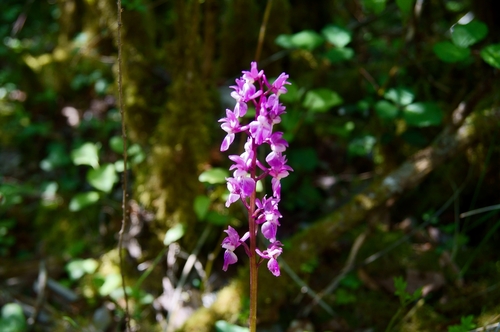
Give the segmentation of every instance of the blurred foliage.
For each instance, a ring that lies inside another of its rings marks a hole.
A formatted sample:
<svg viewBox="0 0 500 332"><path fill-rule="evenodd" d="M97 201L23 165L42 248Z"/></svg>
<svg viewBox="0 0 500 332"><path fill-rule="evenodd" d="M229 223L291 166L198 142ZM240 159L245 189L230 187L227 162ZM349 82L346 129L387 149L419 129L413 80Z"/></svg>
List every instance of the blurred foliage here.
<svg viewBox="0 0 500 332"><path fill-rule="evenodd" d="M477 104L479 141L434 171L422 184L388 202L368 217L364 227L352 230L330 245L330 251L308 257L294 273L316 293L326 288L341 272L357 235L367 231L368 236L357 255L356 265L320 303L304 314L312 300L296 280L269 278L262 270L260 322L282 331L295 324L311 322L317 330L398 329L409 331L463 331L498 322L500 260L497 248L500 223L498 219L499 156L498 133L482 132L481 114L499 112L500 8L499 1L442 1L385 0L323 1L273 0L259 65L271 78L287 71L292 83L282 100L288 109L279 125L290 145L287 156L294 171L283 183L281 240L286 241L345 204L377 178L389 173L418 151L430 145L446 127L454 123L453 111L484 87ZM40 310L34 331L100 330L123 331L123 294L116 243L122 217L123 143L117 97L116 1L2 0L0 10L0 331L26 331L34 310ZM210 331L240 331L248 313L241 285L224 288L213 308L214 294L231 281L246 281L245 268L222 273L221 234L228 224L243 231L246 217L240 206L225 207L229 159L218 151L224 133L216 122L234 103L227 88L254 57L266 1L228 0L182 1L123 0L123 67L126 122L129 132L127 173L130 177L125 279L135 326L145 331L163 330L167 322L176 325L176 313L197 309L186 325ZM40 280L46 270L50 291L37 308L40 291L31 286ZM438 279L426 282L409 278L411 268ZM381 258L370 264L360 263L379 252ZM259 183L259 193L270 188L270 183ZM288 299L282 289L293 289L295 296ZM493 208L468 215L462 213L485 207ZM415 291L429 285L436 288L427 293ZM178 295L178 304L168 302Z"/></svg>

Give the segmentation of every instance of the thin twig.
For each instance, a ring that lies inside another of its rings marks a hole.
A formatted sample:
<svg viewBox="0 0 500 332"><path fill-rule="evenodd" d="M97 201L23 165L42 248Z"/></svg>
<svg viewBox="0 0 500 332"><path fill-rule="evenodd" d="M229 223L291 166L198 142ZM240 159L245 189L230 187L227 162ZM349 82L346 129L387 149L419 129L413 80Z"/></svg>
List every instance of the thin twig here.
<svg viewBox="0 0 500 332"><path fill-rule="evenodd" d="M337 278L329 285L325 289L318 293L310 290L309 286L302 281L300 279L287 265L285 269L292 278L296 282L302 287L306 287L308 291L306 292L313 298L313 302L303 310L303 315L307 316L315 305L319 303L321 307L331 314L330 310L333 310L321 300L322 298L335 290L342 279L350 272L356 269L369 264L380 258L403 243L407 241L418 231L424 228L430 224L432 220L442 214L457 198L464 188L467 181L467 178L462 184L460 188L457 188L453 195L445 202L441 208L437 211L426 221L401 238L382 250L371 255L360 263L355 265L354 261L357 254L366 237L366 233L360 234L353 245L346 264ZM282 260L280 260L281 265Z"/></svg>
<svg viewBox="0 0 500 332"><path fill-rule="evenodd" d="M500 209L500 204L495 204L497 205L494 205L477 209L462 213L461 215L460 213L460 218L463 218L470 217L470 216L482 213L491 211L498 210Z"/></svg>
<svg viewBox="0 0 500 332"><path fill-rule="evenodd" d="M301 292L305 293L313 298L319 298L318 294L306 283L298 276L286 262L282 257L278 257L279 264L287 274L291 277L293 281L301 287ZM326 303L322 300L320 298L317 303L328 313L332 316L337 316L336 312Z"/></svg>
<svg viewBox="0 0 500 332"><path fill-rule="evenodd" d="M308 316L312 309L325 295L329 294L335 290L339 286L340 282L353 268L355 261L355 259L360 249L366 238L368 231L365 231L358 236L354 242L350 252L346 263L340 274L324 289L320 292L313 298L313 302L303 309L304 316Z"/></svg>
<svg viewBox="0 0 500 332"><path fill-rule="evenodd" d="M28 320L28 324L30 327L30 331L33 327L37 320L45 298L45 292L47 284L47 271L44 259L40 261L39 273L37 283L37 298L32 315Z"/></svg>
<svg viewBox="0 0 500 332"><path fill-rule="evenodd" d="M118 246L120 266L120 272L125 303L125 310L124 317L127 331L131 331L129 311L128 298L126 287L124 271L123 240L127 224L127 209L126 211L127 203L127 136L125 124L123 100L122 79L122 51L121 30L122 24L121 15L122 11L121 0L117 0L117 28L118 66L118 91L119 109L121 117L121 125L123 145L123 159L124 167L122 177L122 223L119 235Z"/></svg>

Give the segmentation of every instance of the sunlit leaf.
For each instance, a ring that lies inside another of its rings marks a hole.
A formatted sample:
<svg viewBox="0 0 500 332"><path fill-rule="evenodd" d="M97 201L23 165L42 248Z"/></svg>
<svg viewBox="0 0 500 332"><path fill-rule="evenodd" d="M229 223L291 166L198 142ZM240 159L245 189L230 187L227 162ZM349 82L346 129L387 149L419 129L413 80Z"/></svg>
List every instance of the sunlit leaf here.
<svg viewBox="0 0 500 332"><path fill-rule="evenodd" d="M117 182L118 178L117 173L113 164L106 164L96 169L92 169L88 171L87 175L87 179L90 184L97 189L103 191L107 193L111 191L113 187L113 185Z"/></svg>
<svg viewBox="0 0 500 332"><path fill-rule="evenodd" d="M317 33L311 30L305 30L295 34L291 36L291 40L292 44L297 48L305 49L311 51L313 50L324 42L323 37Z"/></svg>
<svg viewBox="0 0 500 332"><path fill-rule="evenodd" d="M71 159L75 165L89 165L93 167L93 168L97 168L99 165L98 161L99 161L98 153L100 146L96 144L88 142L75 149L71 153Z"/></svg>
<svg viewBox="0 0 500 332"><path fill-rule="evenodd" d="M80 259L74 260L70 262L66 265L66 270L70 278L74 280L80 279L83 275L87 274L91 274L95 272L98 266L97 260L90 259Z"/></svg>
<svg viewBox="0 0 500 332"><path fill-rule="evenodd" d="M279 35L276 40L276 43L280 46L287 49L294 49L292 48L305 49L311 51L316 48L324 42L324 38L320 35L314 31L310 30L305 30L292 35Z"/></svg>
<svg viewBox="0 0 500 332"><path fill-rule="evenodd" d="M210 198L204 195L200 195L195 197L194 202L194 210L196 215L199 220L204 220L209 209L210 205Z"/></svg>
<svg viewBox="0 0 500 332"><path fill-rule="evenodd" d="M335 91L324 88L319 88L307 92L304 99L303 106L307 108L312 112L326 112L331 108L338 105L342 104L343 100Z"/></svg>
<svg viewBox="0 0 500 332"><path fill-rule="evenodd" d="M392 101L398 105L404 106L409 104L413 102L414 98L414 93L410 89L402 87L398 87L396 88L392 88L387 91L384 95L385 98Z"/></svg>
<svg viewBox="0 0 500 332"><path fill-rule="evenodd" d="M470 54L470 50L467 48L463 48L459 47L448 41L442 41L444 42L439 42L434 45L433 50L440 60L451 63L454 62L462 61L468 58Z"/></svg>
<svg viewBox="0 0 500 332"><path fill-rule="evenodd" d="M399 110L397 106L390 102L385 100L380 100L375 104L374 108L377 115L382 119L392 119L396 118L399 112Z"/></svg>
<svg viewBox="0 0 500 332"><path fill-rule="evenodd" d="M226 182L225 178L229 176L229 172L225 169L221 168L212 168L203 172L199 175L198 179L200 182L204 182L212 184L222 183L226 183Z"/></svg>
<svg viewBox="0 0 500 332"><path fill-rule="evenodd" d="M291 40L291 35L280 34L275 40L275 43L280 46L286 49L290 49L294 48L294 46Z"/></svg>
<svg viewBox="0 0 500 332"><path fill-rule="evenodd" d="M500 69L500 44L491 44L482 49L480 54L483 60L490 65L496 68Z"/></svg>
<svg viewBox="0 0 500 332"><path fill-rule="evenodd" d="M123 159L116 160L113 164L117 173L120 173L124 171L124 163ZM128 161L127 163L127 170L131 170L130 169L131 164Z"/></svg>
<svg viewBox="0 0 500 332"><path fill-rule="evenodd" d="M228 322L220 320L215 323L216 332L248 332L250 328L244 327L243 327L228 323Z"/></svg>
<svg viewBox="0 0 500 332"><path fill-rule="evenodd" d="M69 210L72 211L79 211L85 207L95 203L99 200L99 194L94 191L90 191L92 192L80 193L74 196L71 200L69 204Z"/></svg>
<svg viewBox="0 0 500 332"><path fill-rule="evenodd" d="M133 156L139 154L143 152L141 146L138 144L131 144L127 149L127 153L131 156Z"/></svg>
<svg viewBox="0 0 500 332"><path fill-rule="evenodd" d="M407 106L403 109L403 117L407 124L411 126L424 127L442 124L443 113L437 104L430 102L423 102L421 103L417 103L411 104Z"/></svg>
<svg viewBox="0 0 500 332"><path fill-rule="evenodd" d="M179 223L167 231L164 238L164 245L167 246L176 241L180 239L184 234L185 233L185 229L184 225Z"/></svg>
<svg viewBox="0 0 500 332"><path fill-rule="evenodd" d="M104 95L105 94L107 90L109 85L107 81L103 79L99 79L95 82L94 87L95 91L100 95Z"/></svg>
<svg viewBox="0 0 500 332"><path fill-rule="evenodd" d="M99 293L101 296L105 296L109 295L115 290L119 288L121 288L122 282L122 280L120 274L116 273L112 273L112 274L107 275L104 280L104 284L99 288Z"/></svg>
<svg viewBox="0 0 500 332"><path fill-rule="evenodd" d="M332 25L328 25L322 29L322 33L328 41L339 48L343 48L344 47L351 42L352 37L350 31L344 28L338 26Z"/></svg>
<svg viewBox="0 0 500 332"><path fill-rule="evenodd" d="M478 20L474 20L465 25L458 24L454 26L451 36L454 44L459 47L465 48L474 44L480 41L485 38L488 32L488 29L486 24Z"/></svg>
<svg viewBox="0 0 500 332"><path fill-rule="evenodd" d="M365 156L372 152L374 146L376 142L376 138L370 135L364 135L366 136L359 137L351 141L348 146L348 152L350 155L359 156Z"/></svg>
<svg viewBox="0 0 500 332"><path fill-rule="evenodd" d="M26 331L27 324L26 323L26 319L23 312L21 305L14 303L8 303L3 306L1 311L0 324L0 331L5 332L21 332Z"/></svg>

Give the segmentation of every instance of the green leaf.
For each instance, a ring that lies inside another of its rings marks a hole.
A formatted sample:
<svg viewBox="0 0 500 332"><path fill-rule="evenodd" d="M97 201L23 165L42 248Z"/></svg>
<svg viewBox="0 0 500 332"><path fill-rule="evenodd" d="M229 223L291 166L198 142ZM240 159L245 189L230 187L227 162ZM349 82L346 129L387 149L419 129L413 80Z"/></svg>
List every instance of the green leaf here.
<svg viewBox="0 0 500 332"><path fill-rule="evenodd" d="M80 279L83 275L87 274L91 274L95 272L98 266L97 260L90 259L80 259L74 260L70 262L66 265L66 271L68 272L70 279L75 280Z"/></svg>
<svg viewBox="0 0 500 332"><path fill-rule="evenodd" d="M204 220L209 209L210 205L210 198L204 195L200 195L195 197L194 204L194 210L196 215L199 220Z"/></svg>
<svg viewBox="0 0 500 332"><path fill-rule="evenodd" d="M398 105L403 106L407 105L413 102L415 96L414 94L410 89L402 87L398 87L396 88L392 88L387 91L384 95L384 99L385 98L392 101Z"/></svg>
<svg viewBox="0 0 500 332"><path fill-rule="evenodd" d="M500 44L491 44L482 49L480 54L483 60L490 65L498 69L500 69Z"/></svg>
<svg viewBox="0 0 500 332"><path fill-rule="evenodd" d="M451 36L454 44L459 47L465 48L470 46L476 43L485 38L488 32L488 29L486 24L478 20L474 20L465 25L458 24L454 26Z"/></svg>
<svg viewBox="0 0 500 332"><path fill-rule="evenodd" d="M110 138L109 143L111 149L115 152L119 154L122 154L123 152L123 140L121 136L114 136Z"/></svg>
<svg viewBox="0 0 500 332"><path fill-rule="evenodd" d="M361 280L355 275L357 274L349 273L351 274L347 274L340 282L340 285L344 286L347 288L355 290L360 288L363 284Z"/></svg>
<svg viewBox="0 0 500 332"><path fill-rule="evenodd" d="M118 173L122 173L124 170L124 163L123 159L119 159L113 163L115 170ZM130 164L131 163L127 162L127 170L130 170Z"/></svg>
<svg viewBox="0 0 500 332"><path fill-rule="evenodd" d="M323 37L317 33L311 30L305 30L295 34L291 37L291 41L293 45L297 48L304 49L311 51L313 50L323 43L324 43Z"/></svg>
<svg viewBox="0 0 500 332"><path fill-rule="evenodd" d="M312 112L326 112L331 108L338 105L342 104L343 100L335 91L325 88L319 88L307 92L304 99L303 106L307 108Z"/></svg>
<svg viewBox="0 0 500 332"><path fill-rule="evenodd" d="M437 125L441 124L443 116L443 112L442 111L437 104L430 102L425 102L421 103L417 103L411 104L407 106L403 109L403 117L407 124L411 126L422 127Z"/></svg>
<svg viewBox="0 0 500 332"><path fill-rule="evenodd" d="M225 321L220 320L215 323L216 332L248 332L249 330L248 328L235 325L229 323Z"/></svg>
<svg viewBox="0 0 500 332"><path fill-rule="evenodd" d="M2 308L0 322L0 331L5 332L21 332L26 331L27 326L25 317L22 308L19 304L15 303L6 303Z"/></svg>
<svg viewBox="0 0 500 332"><path fill-rule="evenodd" d="M357 298L354 294L342 288L339 288L335 293L335 300L336 304L340 305L344 304L348 304L356 302Z"/></svg>
<svg viewBox="0 0 500 332"><path fill-rule="evenodd" d="M100 146L96 144L88 142L75 149L71 153L71 159L75 165L89 165L93 167L93 168L97 168L99 165L98 161L99 161L98 153Z"/></svg>
<svg viewBox="0 0 500 332"><path fill-rule="evenodd" d="M331 43L337 47L342 48L351 42L352 39L350 31L344 28L338 26L332 25L328 25L322 29L322 33L325 38Z"/></svg>
<svg viewBox="0 0 500 332"><path fill-rule="evenodd" d="M179 223L167 231L164 238L164 245L167 246L183 237L185 233L185 227L184 225Z"/></svg>
<svg viewBox="0 0 500 332"><path fill-rule="evenodd" d="M99 294L102 296L107 296L111 294L114 291L120 288L121 288L122 282L121 275L117 273L113 273L106 276L104 282L100 288L99 289Z"/></svg>
<svg viewBox="0 0 500 332"><path fill-rule="evenodd" d="M128 147L127 152L130 156L133 156L144 153L143 152L141 146L138 144L133 144Z"/></svg>
<svg viewBox="0 0 500 332"><path fill-rule="evenodd" d="M280 46L287 49L292 49L296 48L301 49L312 51L324 42L324 38L320 35L314 31L310 30L305 30L292 35L279 35L276 40L276 43Z"/></svg>
<svg viewBox="0 0 500 332"><path fill-rule="evenodd" d="M332 63L336 63L352 59L354 55L354 50L350 48L333 48L329 50L328 50L325 56Z"/></svg>
<svg viewBox="0 0 500 332"><path fill-rule="evenodd" d="M467 332L471 330L476 328L476 324L474 322L473 324L474 316L470 315L469 315L465 317L461 317L461 324L448 327L448 332Z"/></svg>
<svg viewBox="0 0 500 332"><path fill-rule="evenodd" d="M212 168L203 172L199 175L198 180L201 182L205 182L211 184L226 183L226 182L225 178L229 176L229 172L225 169L219 168Z"/></svg>
<svg viewBox="0 0 500 332"><path fill-rule="evenodd" d="M375 14L379 14L385 9L387 0L362 0L362 3L366 10Z"/></svg>
<svg viewBox="0 0 500 332"><path fill-rule="evenodd" d="M447 10L457 13L465 10L467 4L465 2L461 1L453 1L449 0L445 2L445 6Z"/></svg>
<svg viewBox="0 0 500 332"><path fill-rule="evenodd" d="M394 279L395 295L399 297L401 302L402 303L410 297L410 295L406 290L407 286L407 282L400 276L396 277L394 277Z"/></svg>
<svg viewBox="0 0 500 332"><path fill-rule="evenodd" d="M69 210L74 212L75 211L79 211L85 207L95 203L99 200L99 194L94 191L90 191L92 192L80 193L74 196L71 200L69 204Z"/></svg>
<svg viewBox="0 0 500 332"><path fill-rule="evenodd" d="M351 141L348 146L348 152L350 155L359 156L365 156L371 152L376 142L376 138L370 135L364 135L366 136L359 137Z"/></svg>
<svg viewBox="0 0 500 332"><path fill-rule="evenodd" d="M467 48L461 48L455 45L448 41L442 41L444 42L439 42L434 45L433 50L440 60L451 63L466 60L470 54L470 50Z"/></svg>
<svg viewBox="0 0 500 332"><path fill-rule="evenodd" d="M384 100L381 100L376 103L374 107L375 111L379 117L379 118L384 119L392 119L396 118L399 112L399 110L396 105L388 101Z"/></svg>
<svg viewBox="0 0 500 332"><path fill-rule="evenodd" d="M87 179L90 184L97 189L102 191L108 193L112 190L114 184L117 182L118 178L117 173L113 164L108 163L96 169L92 169L88 171L87 175Z"/></svg>
<svg viewBox="0 0 500 332"><path fill-rule="evenodd" d="M409 15L411 12L414 4L414 0L396 0L396 3L400 10L404 15Z"/></svg>
<svg viewBox="0 0 500 332"><path fill-rule="evenodd" d="M275 40L275 43L280 46L286 49L293 49L294 47L291 40L291 35L280 34Z"/></svg>
<svg viewBox="0 0 500 332"><path fill-rule="evenodd" d="M40 162L40 168L45 171L51 171L58 167L67 165L70 161L70 160L66 151L63 144L58 143L54 143L49 145L48 150L49 148L49 155L45 159Z"/></svg>

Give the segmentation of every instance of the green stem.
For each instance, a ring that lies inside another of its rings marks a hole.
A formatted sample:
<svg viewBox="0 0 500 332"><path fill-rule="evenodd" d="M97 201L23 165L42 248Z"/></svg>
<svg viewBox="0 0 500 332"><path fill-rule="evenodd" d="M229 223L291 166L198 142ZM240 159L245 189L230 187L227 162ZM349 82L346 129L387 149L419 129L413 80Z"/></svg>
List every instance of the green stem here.
<svg viewBox="0 0 500 332"><path fill-rule="evenodd" d="M390 322L387 328L386 327L386 332L388 332L392 331L394 325L396 321L401 315L403 311L403 307L400 307L394 316L392 317Z"/></svg>

